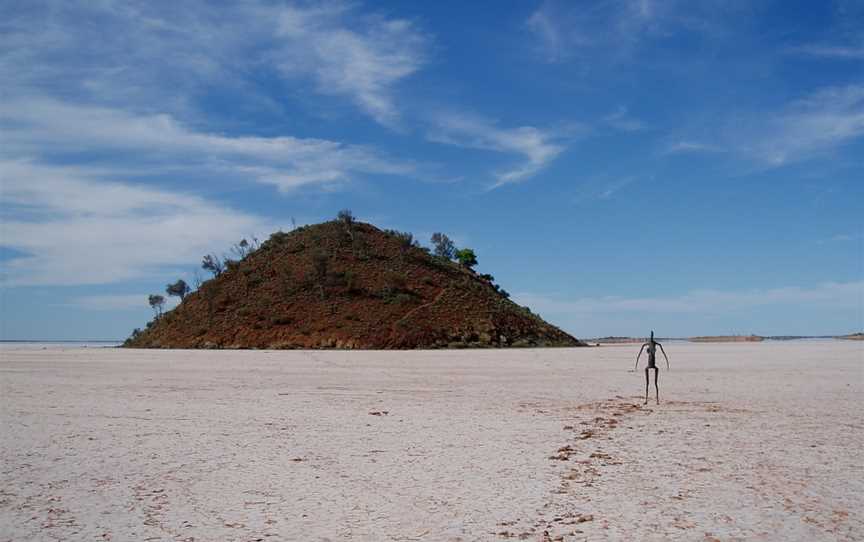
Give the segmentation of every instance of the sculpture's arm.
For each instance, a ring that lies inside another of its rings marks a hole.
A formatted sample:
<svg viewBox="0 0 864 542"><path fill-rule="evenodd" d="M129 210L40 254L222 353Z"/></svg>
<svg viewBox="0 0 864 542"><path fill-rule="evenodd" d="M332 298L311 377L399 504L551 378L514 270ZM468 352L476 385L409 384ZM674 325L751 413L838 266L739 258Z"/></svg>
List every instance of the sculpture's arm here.
<svg viewBox="0 0 864 542"><path fill-rule="evenodd" d="M660 347L662 354L663 352L664 357L666 360L667 366L667 370L669 370L669 361L668 357L665 352L665 351L660 343L658 342L659 343L655 343Z"/></svg>
<svg viewBox="0 0 864 542"><path fill-rule="evenodd" d="M638 367L638 363L641 356L641 354L648 343L643 343L643 345L641 347L636 359L636 364L634 367L634 372Z"/></svg>

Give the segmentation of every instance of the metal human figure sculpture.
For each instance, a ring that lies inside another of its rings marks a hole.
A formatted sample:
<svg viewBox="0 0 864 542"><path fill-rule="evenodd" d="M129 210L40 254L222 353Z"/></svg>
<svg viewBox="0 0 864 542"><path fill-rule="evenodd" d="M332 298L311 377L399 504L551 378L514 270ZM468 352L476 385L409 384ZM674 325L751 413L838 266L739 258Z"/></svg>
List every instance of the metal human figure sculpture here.
<svg viewBox="0 0 864 542"><path fill-rule="evenodd" d="M659 346L667 364L667 371L669 368L669 361L662 344L654 340L654 333L652 329L649 341L643 343L637 356L635 370L638 366L639 360L644 349L647 345L648 364L645 369L646 387L646 394L644 404L648 404L649 382L649 370L653 368L655 371L654 381L655 385L656 399L657 404L659 404L659 391L658 382L659 368L655 365L656 357L656 347Z"/></svg>

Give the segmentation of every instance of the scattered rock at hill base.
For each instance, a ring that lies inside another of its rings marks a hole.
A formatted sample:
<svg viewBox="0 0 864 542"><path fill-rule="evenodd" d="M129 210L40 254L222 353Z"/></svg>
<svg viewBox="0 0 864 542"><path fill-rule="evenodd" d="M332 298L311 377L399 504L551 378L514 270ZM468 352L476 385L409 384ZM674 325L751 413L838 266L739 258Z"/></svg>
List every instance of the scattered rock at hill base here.
<svg viewBox="0 0 864 542"><path fill-rule="evenodd" d="M140 348L395 349L492 347L584 346L580 341L508 299L491 281L471 270L431 254L369 224L334 221L275 234L241 261L229 263L225 271L188 295L178 307L153 321L144 331L128 339L123 346Z"/></svg>

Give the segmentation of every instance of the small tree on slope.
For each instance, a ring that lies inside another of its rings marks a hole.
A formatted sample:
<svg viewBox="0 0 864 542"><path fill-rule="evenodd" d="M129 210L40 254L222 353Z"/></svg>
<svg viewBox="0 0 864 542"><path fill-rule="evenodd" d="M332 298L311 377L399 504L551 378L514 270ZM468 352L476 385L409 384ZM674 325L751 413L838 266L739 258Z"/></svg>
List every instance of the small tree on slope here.
<svg viewBox="0 0 864 542"><path fill-rule="evenodd" d="M455 252L455 257L461 265L471 270L478 262L475 254L473 250L469 248L465 248L459 250Z"/></svg>
<svg viewBox="0 0 864 542"><path fill-rule="evenodd" d="M165 302L164 296L154 294L149 296L148 300L151 307L154 311L155 317L157 318L161 317L164 308Z"/></svg>
<svg viewBox="0 0 864 542"><path fill-rule="evenodd" d="M190 292L190 288L188 284L182 279L178 279L176 283L166 285L166 293L170 296L176 296L180 297L181 301L184 300L186 295Z"/></svg>
<svg viewBox="0 0 864 542"><path fill-rule="evenodd" d="M454 258L456 251L456 247L452 240L445 234L437 232L432 235L431 240L433 247L433 253L437 256L450 260Z"/></svg>

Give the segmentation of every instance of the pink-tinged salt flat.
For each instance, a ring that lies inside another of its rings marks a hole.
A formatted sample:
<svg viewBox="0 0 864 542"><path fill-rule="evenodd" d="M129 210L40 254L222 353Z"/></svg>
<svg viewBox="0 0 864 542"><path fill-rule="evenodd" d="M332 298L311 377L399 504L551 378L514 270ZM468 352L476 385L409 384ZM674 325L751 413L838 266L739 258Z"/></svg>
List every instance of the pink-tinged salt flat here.
<svg viewBox="0 0 864 542"><path fill-rule="evenodd" d="M638 347L630 345L575 349L387 352L291 351L154 351L107 349L2 349L0 357L0 540L237 540L557 540L862 540L864 529L864 344L859 342L807 341L747 344L665 344L673 369L660 375L661 405L642 406L644 372L630 372Z"/></svg>

